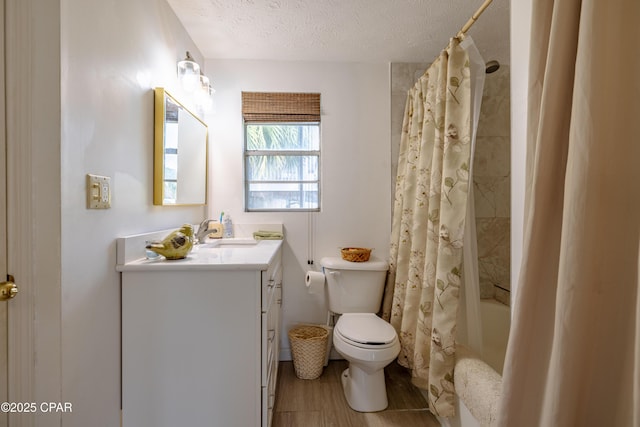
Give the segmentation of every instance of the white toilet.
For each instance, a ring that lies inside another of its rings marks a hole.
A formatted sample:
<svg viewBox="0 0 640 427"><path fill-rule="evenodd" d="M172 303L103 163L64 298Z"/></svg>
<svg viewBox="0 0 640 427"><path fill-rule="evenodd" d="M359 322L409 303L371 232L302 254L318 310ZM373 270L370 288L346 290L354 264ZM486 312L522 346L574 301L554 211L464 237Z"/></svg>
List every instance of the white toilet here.
<svg viewBox="0 0 640 427"><path fill-rule="evenodd" d="M397 357L401 348L395 329L375 314L380 309L388 266L386 262L373 258L366 262L351 262L335 257L326 257L320 260L325 272L330 312L342 315L334 326L333 341L334 347L349 363L349 368L342 373L342 383L346 399L351 408L360 412L372 412L384 410L388 404L384 374L384 368Z"/></svg>

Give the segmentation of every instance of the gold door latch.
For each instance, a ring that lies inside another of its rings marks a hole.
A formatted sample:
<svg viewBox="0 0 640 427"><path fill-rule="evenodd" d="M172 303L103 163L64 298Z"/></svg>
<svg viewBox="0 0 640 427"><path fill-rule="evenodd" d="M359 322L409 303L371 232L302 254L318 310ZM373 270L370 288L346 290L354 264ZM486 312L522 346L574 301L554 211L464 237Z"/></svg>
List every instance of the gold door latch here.
<svg viewBox="0 0 640 427"><path fill-rule="evenodd" d="M0 283L0 301L5 301L13 298L17 295L18 291L18 287L14 284L14 277L10 275L7 276L7 281Z"/></svg>

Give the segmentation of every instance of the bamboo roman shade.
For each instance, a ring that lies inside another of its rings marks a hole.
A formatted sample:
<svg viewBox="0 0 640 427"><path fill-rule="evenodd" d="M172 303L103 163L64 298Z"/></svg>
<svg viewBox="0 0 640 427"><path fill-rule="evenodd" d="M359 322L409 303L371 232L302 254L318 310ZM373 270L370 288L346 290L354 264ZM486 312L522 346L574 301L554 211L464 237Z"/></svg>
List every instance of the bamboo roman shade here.
<svg viewBox="0 0 640 427"><path fill-rule="evenodd" d="M277 93L255 92L242 92L242 113L245 122L320 122L320 93Z"/></svg>

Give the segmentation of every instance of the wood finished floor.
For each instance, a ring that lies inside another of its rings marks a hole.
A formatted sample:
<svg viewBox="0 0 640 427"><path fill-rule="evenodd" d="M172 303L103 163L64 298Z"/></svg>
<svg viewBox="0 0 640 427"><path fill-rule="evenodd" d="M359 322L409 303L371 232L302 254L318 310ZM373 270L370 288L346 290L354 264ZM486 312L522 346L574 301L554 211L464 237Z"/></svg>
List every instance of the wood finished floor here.
<svg viewBox="0 0 640 427"><path fill-rule="evenodd" d="M385 370L386 383L389 405L386 410L374 413L360 413L351 409L345 399L339 375L348 367L348 362L341 360L332 360L317 380L301 380L296 377L292 362L280 362L272 427L407 427L411 426L430 427L441 427L434 416L428 411L426 402L418 389L411 384L409 372L394 361Z"/></svg>

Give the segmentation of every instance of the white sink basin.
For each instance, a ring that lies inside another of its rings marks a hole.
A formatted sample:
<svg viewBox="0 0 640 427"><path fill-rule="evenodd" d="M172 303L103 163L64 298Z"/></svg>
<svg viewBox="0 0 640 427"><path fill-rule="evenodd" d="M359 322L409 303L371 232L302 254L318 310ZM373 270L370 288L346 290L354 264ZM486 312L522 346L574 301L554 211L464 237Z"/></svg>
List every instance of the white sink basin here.
<svg viewBox="0 0 640 427"><path fill-rule="evenodd" d="M220 249L243 248L251 248L257 245L258 241L254 239L250 238L227 238L225 239L213 239L208 241L207 243L194 245L194 248L207 249L219 248Z"/></svg>

